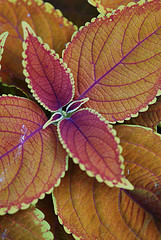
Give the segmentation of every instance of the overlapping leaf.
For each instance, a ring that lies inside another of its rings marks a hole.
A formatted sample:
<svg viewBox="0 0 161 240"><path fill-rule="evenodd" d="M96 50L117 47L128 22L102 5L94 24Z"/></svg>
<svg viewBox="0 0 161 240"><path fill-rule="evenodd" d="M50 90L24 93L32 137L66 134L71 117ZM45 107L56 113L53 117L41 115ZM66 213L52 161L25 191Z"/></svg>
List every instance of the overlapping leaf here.
<svg viewBox="0 0 161 240"><path fill-rule="evenodd" d="M123 189L110 188L103 183L99 183L93 179L88 177L75 165L71 164L67 173L63 179L59 187L54 189L54 198L55 210L59 217L60 221L65 227L66 231L72 233L76 236L86 240L89 239L130 239L155 240L160 239L161 233L160 231L161 227L161 159L160 136L154 133L151 129L147 129L143 127L123 125L121 126L114 126L120 139L120 143L123 148L122 154L125 160L125 174L134 186L134 190L132 191L123 190Z"/></svg>
<svg viewBox="0 0 161 240"><path fill-rule="evenodd" d="M55 52L49 50L48 45L44 44L41 39L37 37L29 25L23 22L24 36L25 41L23 43L25 51L23 53L25 61L23 63L25 69L24 73L31 88L34 96L43 106L51 111L55 111L59 110L59 112L54 113L44 126L45 129L52 122L56 120L58 124L59 137L63 145L71 155L76 162L80 164L81 168L85 170L92 176L96 176L99 181L105 181L108 185L122 187L132 189L133 187L124 177L124 169L123 160L120 155L120 151L111 127L103 121L106 121L91 110L84 110L74 113L72 116L62 120L64 114L71 114L70 112L76 111L81 105L89 99L78 100L68 105L66 109L66 113L63 113L61 108L70 102L73 97L74 90L72 77L70 75L69 71L57 57Z"/></svg>
<svg viewBox="0 0 161 240"><path fill-rule="evenodd" d="M79 163L82 170L86 170L90 176L95 176L99 182L104 182L111 187L115 186L129 189L133 189L133 187L124 176L124 170L123 159L121 155L120 156L121 150L117 142L119 139L115 138L116 132L112 130L112 127L106 123L104 119L93 111L89 109L81 109L75 113L69 118L63 120L59 122L58 126L59 138L63 145L67 150L69 154L73 159L75 163Z"/></svg>
<svg viewBox="0 0 161 240"><path fill-rule="evenodd" d="M62 49L64 49L66 43L70 40L72 33L76 30L72 23L62 16L62 14L59 10L55 10L52 5L48 3L44 3L40 0L36 1L32 0L18 0L14 1L6 0L0 0L0 20L1 26L0 33L8 30L10 34L6 46L6 50L4 56L3 67L3 71L7 71L11 76L13 75L20 78L23 78L21 60L22 62L22 39L23 41L21 22L26 20L36 32L40 36L42 37L44 41L48 43L57 53L61 54Z"/></svg>
<svg viewBox="0 0 161 240"><path fill-rule="evenodd" d="M101 13L105 14L114 9L118 8L120 6L125 5L125 6L132 1L128 0L111 0L113 1L109 0L88 0L89 3L94 6L97 7L98 11ZM140 0L135 0L135 1L132 2L134 2L138 2Z"/></svg>
<svg viewBox="0 0 161 240"><path fill-rule="evenodd" d="M4 94L10 94L26 98L28 98L28 95L19 88L12 85L8 85L4 83L0 82L0 96Z"/></svg>
<svg viewBox="0 0 161 240"><path fill-rule="evenodd" d="M50 240L54 239L53 235L50 231L49 232L50 228L49 224L45 221L44 220L44 214L39 210L33 207L29 209L24 211L21 210L17 213L12 215L8 215L8 214L2 217L1 215L0 220L0 235L1 239L12 239L17 240L21 239L32 240Z"/></svg>
<svg viewBox="0 0 161 240"><path fill-rule="evenodd" d="M74 36L71 43L69 43L65 52L63 58L70 68L74 76L76 83L76 98L89 97L90 100L86 103L86 106L93 108L104 116L109 122L121 121L132 116L136 116L137 112L146 110L148 104L155 102L155 98L161 85L161 43L160 39L161 19L161 6L159 0L155 0L146 4L140 3L135 5L131 5L115 12L114 14L100 17L94 19L77 33Z"/></svg>
<svg viewBox="0 0 161 240"><path fill-rule="evenodd" d="M131 120L125 121L126 125L127 124L139 125L152 128L153 130L161 120L161 97L158 97L156 103L150 106L146 112L139 113L138 117L134 118L129 119Z"/></svg>
<svg viewBox="0 0 161 240"><path fill-rule="evenodd" d="M66 168L66 162L65 160L66 154L61 145L57 139L57 133L55 128L51 126L44 130L42 128L47 119L44 113L37 104L27 99L15 97L4 96L0 98L0 206L1 204L0 214L4 214L6 212L12 213L21 208L27 208L30 203L35 199L44 197L44 193L51 191L53 186L59 183L60 178Z"/></svg>
<svg viewBox="0 0 161 240"><path fill-rule="evenodd" d="M155 134L152 130L144 127L123 125L121 126L115 126L117 133L120 138L121 142L120 143L123 148L123 155L125 159L126 165L126 169L125 174L128 178L133 184L135 188L135 190L129 193L132 198L137 202L145 209L156 217L161 220L161 149L160 147L161 139L159 134Z"/></svg>
<svg viewBox="0 0 161 240"><path fill-rule="evenodd" d="M51 111L55 111L59 109L65 105L70 102L73 97L74 91L74 85L72 76L69 69L67 68L66 64L63 64L62 60L57 56L54 50L50 50L48 44L43 44L41 39L37 38L35 34L29 25L25 22L23 22L24 38L25 41L23 43L24 50L23 54L24 58L23 64L25 69L24 73L26 77L26 81L28 82L29 86L32 90L34 97L46 108Z"/></svg>
<svg viewBox="0 0 161 240"><path fill-rule="evenodd" d="M45 219L43 219L49 223L51 228L50 230L53 234L54 235L54 239L59 240L74 240L73 236L71 234L67 234L64 229L62 225L60 224L58 220L58 216L56 214L55 216L53 205L52 196L51 194L47 194L44 199L39 200L37 204L36 203L36 208L37 208L43 212L45 216Z"/></svg>

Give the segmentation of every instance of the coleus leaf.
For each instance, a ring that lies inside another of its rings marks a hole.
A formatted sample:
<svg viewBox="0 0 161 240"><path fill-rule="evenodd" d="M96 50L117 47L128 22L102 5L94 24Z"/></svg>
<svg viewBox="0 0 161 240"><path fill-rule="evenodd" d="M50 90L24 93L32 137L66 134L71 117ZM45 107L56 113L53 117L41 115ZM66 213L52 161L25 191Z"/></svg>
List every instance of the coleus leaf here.
<svg viewBox="0 0 161 240"><path fill-rule="evenodd" d="M40 210L44 213L45 217L44 220L48 222L51 228L50 229L50 230L53 234L54 235L54 239L61 240L74 240L73 236L69 234L66 233L63 227L59 222L58 220L58 216L54 213L54 210L52 196L51 194L47 194L49 195L45 195L45 198L38 201L37 205L36 203L36 208Z"/></svg>
<svg viewBox="0 0 161 240"><path fill-rule="evenodd" d="M121 125L123 126L117 126L113 127L117 130L118 135L120 138L120 143L123 148L123 155L125 159L126 165L126 169L125 174L133 184L135 186L135 190L127 193L141 206L161 221L161 150L160 145L161 139L159 134L154 133L152 129L139 126Z"/></svg>
<svg viewBox="0 0 161 240"><path fill-rule="evenodd" d="M147 110L148 104L154 103L156 95L160 94L159 90L161 85L161 43L160 39L161 15L161 6L159 0L156 0L146 3L142 1L137 4L132 3L125 7L105 16L101 15L87 24L76 33L64 52L63 59L71 70L75 80L76 89L75 98L80 98L89 97L89 101L84 104L88 107L93 108L104 116L109 122L123 121L133 116L137 116L138 112Z"/></svg>
<svg viewBox="0 0 161 240"><path fill-rule="evenodd" d="M8 35L8 32L3 32L0 36L0 60L1 62L3 52L4 50L4 46L6 39ZM1 63L0 65L0 70L1 68Z"/></svg>
<svg viewBox="0 0 161 240"><path fill-rule="evenodd" d="M2 96L0 99L0 203L1 207L0 212L1 215L7 212L12 213L16 212L20 208L24 209L28 207L30 203L36 202L38 198L43 198L46 192L51 192L54 185L59 184L61 177L66 169L66 152L62 147L58 140L57 133L55 126L49 126L46 130L42 130L44 123L48 120L44 113L37 104L27 99L18 97L6 96Z"/></svg>
<svg viewBox="0 0 161 240"><path fill-rule="evenodd" d="M116 132L112 133L112 128L105 123L102 117L90 110L84 110L73 114L78 108L88 100L88 98L77 100L69 104L66 108L66 112L61 108L72 100L74 92L73 79L70 72L53 51L49 49L48 45L44 44L40 38L36 36L34 32L27 23L23 22L22 24L24 32L24 37L25 39L23 45L25 50L23 54L24 60L23 65L25 69L24 73L35 98L46 108L51 111L55 111L49 120L44 124L43 129L52 123L58 125L59 138L67 152L72 156L75 162L79 163L82 169L87 170L87 173L92 176L96 176L99 181L105 181L108 185L133 189L133 187L124 176L124 167L117 140L114 136ZM105 143L104 147L101 146L104 141ZM97 136L99 131L99 139ZM100 147L101 151L98 150Z"/></svg>
<svg viewBox="0 0 161 240"><path fill-rule="evenodd" d="M94 178L90 178L74 164L69 165L69 169L58 188L54 188L53 199L55 211L58 215L58 219L63 226L67 233L72 233L75 239L79 238L83 240L100 239L123 239L127 240L129 239L144 240L159 239L161 234L156 226L154 217L137 203L126 191L116 188L110 188L103 183L98 183Z"/></svg>
<svg viewBox="0 0 161 240"><path fill-rule="evenodd" d="M60 223L64 225L66 231L82 239L140 239L145 240L160 239L161 234L160 230L161 224L161 213L161 159L160 136L156 134L150 129L138 126L122 125L118 125L113 128L115 128L120 139L120 143L123 148L122 154L125 160L125 166L126 168L125 175L134 186L134 191L129 191L122 189L110 188L103 183L96 182L95 179L89 178L75 165L70 163L68 172L62 181L59 187L54 189L53 196L55 211L59 217Z"/></svg>
<svg viewBox="0 0 161 240"><path fill-rule="evenodd" d="M156 103L150 106L146 112L143 112L139 113L138 117L134 118L132 118L129 120L125 121L126 124L139 125L152 128L153 130L161 120L161 99L160 95L157 99Z"/></svg>
<svg viewBox="0 0 161 240"><path fill-rule="evenodd" d="M96 114L94 110L88 109L81 109L75 113L69 118L61 120L58 124L58 131L60 140L63 145L69 154L73 159L75 163L79 163L81 169L86 171L89 176L95 176L99 182L104 182L111 187L115 186L129 189L133 189L133 187L128 180L124 178L124 170L123 159L120 154L121 150L117 142L119 142L119 139L115 137L116 133L108 123L98 114Z"/></svg>
<svg viewBox="0 0 161 240"><path fill-rule="evenodd" d="M72 75L67 67L55 52L54 50L50 50L48 45L43 43L41 39L36 37L36 35L29 25L25 22L22 23L24 34L24 39L23 46L24 50L23 55L24 59L23 64L25 70L24 71L28 85L32 90L33 94L37 101L41 104L47 109L51 111L55 111L61 108L65 105L72 100L74 93L74 84Z"/></svg>
<svg viewBox="0 0 161 240"><path fill-rule="evenodd" d="M98 8L96 9L101 13L105 14L112 10L117 8L121 5L122 8L122 5L126 5L125 6L131 2L133 1L128 0L111 0L113 1L107 0L88 0L89 3L94 6ZM134 0L133 2L135 2L133 3L140 1L138 0Z"/></svg>
<svg viewBox="0 0 161 240"><path fill-rule="evenodd" d="M9 31L10 35L6 44L6 50L4 54L3 71L7 72L10 76L14 76L18 78L23 79L24 77L22 71L22 44L23 38L22 33L21 22L24 21L28 22L31 26L42 39L50 45L57 53L61 54L62 50L65 48L65 44L69 41L73 32L77 29L70 21L63 17L61 11L57 10L49 3L45 3L41 0L36 1L34 0L16 0L12 1L8 0L0 0L0 18L1 26L0 33L5 31ZM7 77L2 81L8 81Z"/></svg>
<svg viewBox="0 0 161 240"><path fill-rule="evenodd" d="M50 227L50 226L44 219L44 214L39 210L33 207L32 207L27 210L20 210L18 213L10 215L6 214L6 215L2 217L1 215L0 220L0 235L1 239L12 239L17 240L21 239L36 240L50 240L54 239L53 234L49 231Z"/></svg>

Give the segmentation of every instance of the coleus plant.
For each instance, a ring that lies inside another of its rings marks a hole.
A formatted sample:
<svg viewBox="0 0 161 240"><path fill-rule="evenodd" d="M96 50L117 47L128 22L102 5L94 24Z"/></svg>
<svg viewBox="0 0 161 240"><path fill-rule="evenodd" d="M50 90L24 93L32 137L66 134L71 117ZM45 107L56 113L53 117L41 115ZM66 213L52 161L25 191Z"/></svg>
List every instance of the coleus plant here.
<svg viewBox="0 0 161 240"><path fill-rule="evenodd" d="M153 128L160 120L160 101L156 102L156 96L160 96L161 52L160 34L161 18L161 2L157 1L132 3L125 7L121 7L111 14L100 15L74 34L70 43L68 43L61 60L54 50L50 50L49 45L43 42L26 22L22 22L24 34L23 49L23 72L31 92L42 108L32 100L9 95L0 97L0 157L1 171L0 180L1 188L0 201L1 207L0 214L15 213L1 217L1 237L15 236L17 232L15 228L21 229L21 240L26 235L24 228L30 232L27 239L53 239L48 225L43 219L43 214L33 207L39 199L43 199L46 193L52 193L55 211L67 232L73 234L74 238L87 239L160 239L160 191L161 154L160 147L160 136L149 128L134 125L134 121L139 124ZM7 2L7 4L22 8L21 4L28 7L37 2L41 9L45 5L40 1L20 1ZM3 32L0 39L2 55L4 45L8 32ZM81 170L66 157L67 153L80 166ZM51 112L49 119L45 115L43 108ZM126 124L118 124L113 127L109 123L120 123L126 120ZM46 11L51 12L51 6L46 4ZM142 111L136 119L127 121L132 117L137 116L139 111ZM17 76L21 77L21 71L16 70ZM4 63L7 63L8 56L4 57ZM10 50L6 42L6 52ZM15 31L21 28L21 22ZM123 156L125 160L125 172L123 162ZM148 104L153 104L148 110ZM23 221L23 230L20 226ZM114 186L121 188L110 188ZM5 2L1 1L4 7ZM90 178L86 175L94 177Z"/></svg>

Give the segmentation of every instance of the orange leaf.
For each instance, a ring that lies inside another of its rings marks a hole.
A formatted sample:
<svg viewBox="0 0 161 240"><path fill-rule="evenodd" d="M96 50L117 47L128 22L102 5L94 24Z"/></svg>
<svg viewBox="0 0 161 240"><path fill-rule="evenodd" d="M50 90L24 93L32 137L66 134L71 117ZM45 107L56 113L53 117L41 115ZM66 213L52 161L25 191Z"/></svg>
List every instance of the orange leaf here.
<svg viewBox="0 0 161 240"><path fill-rule="evenodd" d="M153 130L161 120L161 97L158 97L156 103L150 106L146 112L143 112L139 113L138 117L134 118L132 118L129 120L125 121L126 124L139 125L152 128Z"/></svg>
<svg viewBox="0 0 161 240"><path fill-rule="evenodd" d="M12 213L16 212L19 208L26 209L31 202L36 203L38 198L43 198L46 192L51 192L54 185L60 183L60 177L63 175L66 168L66 153L57 139L57 132L55 126L50 126L44 130L42 128L47 119L44 113L37 104L27 99L17 97L3 96L0 99L0 215L4 214L7 212Z"/></svg>
<svg viewBox="0 0 161 240"><path fill-rule="evenodd" d="M8 215L8 214L2 217L0 217L0 235L2 240L4 239L8 239L21 240L19 239L28 240L52 240L53 238L53 234L49 231L50 227L48 223L44 220L44 214L39 210L33 207L29 209L24 211L21 210L17 213L12 215Z"/></svg>
<svg viewBox="0 0 161 240"><path fill-rule="evenodd" d="M81 171L77 165L71 164L67 173L64 178L63 178L59 187L54 189L53 198L56 212L60 221L64 226L65 230L74 234L75 238L78 237L83 240L100 239L107 239L111 240L118 239L118 240L122 239L127 240L131 239L154 240L160 239L160 232L156 226L153 216L140 206L137 203L131 196L132 191L127 192L121 189L114 188L110 188L103 183L99 183L94 179L88 177L85 173Z"/></svg>
<svg viewBox="0 0 161 240"><path fill-rule="evenodd" d="M24 21L28 22L38 35L54 49L57 53L61 54L62 49L64 49L66 44L70 39L72 34L75 30L75 26L65 18L64 18L59 10L55 10L51 4L47 3L43 3L43 1L25 0L12 0L14 1L6 0L0 0L0 20L1 26L0 33L4 31L9 31L9 35L7 43L2 66L4 71L17 77L23 79L22 68L22 63L21 65L22 57L21 58L22 50L22 43L23 37L22 31L21 22Z"/></svg>
<svg viewBox="0 0 161 240"><path fill-rule="evenodd" d="M131 5L106 16L98 17L84 27L73 37L72 42L68 44L63 57L74 76L76 83L76 94L75 98L80 98L89 97L89 101L85 105L96 110L111 122L121 121L137 115L138 111L143 111L147 110L147 105L155 102L155 96L160 94L158 91L161 85L161 43L160 39L161 19L161 6L159 0L155 0L150 2Z"/></svg>
<svg viewBox="0 0 161 240"><path fill-rule="evenodd" d="M134 191L130 191L129 194L135 201L145 209L156 217L161 220L161 152L160 143L161 145L160 135L155 133L150 129L138 126L123 125L121 126L115 126L117 133L120 138L120 143L123 148L122 154L124 157L126 163L125 174L134 186Z"/></svg>
<svg viewBox="0 0 161 240"><path fill-rule="evenodd" d="M129 0L111 0L113 1L109 0L88 0L89 3L94 6L98 8L96 9L101 13L105 14L112 10L118 8L121 4L121 6L124 5L126 6L128 3L133 2ZM140 1L138 0L133 0L134 3Z"/></svg>

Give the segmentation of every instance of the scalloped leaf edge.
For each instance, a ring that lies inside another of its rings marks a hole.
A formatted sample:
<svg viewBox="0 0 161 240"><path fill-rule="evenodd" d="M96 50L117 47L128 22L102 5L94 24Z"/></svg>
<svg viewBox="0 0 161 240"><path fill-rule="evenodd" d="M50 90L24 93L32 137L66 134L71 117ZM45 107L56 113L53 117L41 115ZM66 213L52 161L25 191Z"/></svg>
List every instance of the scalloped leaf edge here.
<svg viewBox="0 0 161 240"><path fill-rule="evenodd" d="M75 234L71 232L71 230L64 225L63 221L60 217L57 210L57 206L56 199L53 193L52 192L52 196L54 209L55 214L58 216L58 220L61 225L62 225L64 229L67 234L71 234L76 240L80 240L82 238L75 235Z"/></svg>
<svg viewBox="0 0 161 240"><path fill-rule="evenodd" d="M54 186L47 191L48 192L42 193L41 193L39 197L32 200L32 202L27 204L23 202L21 203L19 209L16 205L9 207L11 208L7 207L0 208L0 216L2 216L8 213L9 214L13 214L17 212L21 209L21 210L25 210L29 208L31 205L35 205L38 201L40 199L44 199L46 193L47 194L51 194L53 191L54 187L58 187L59 186L61 182L61 177L62 179L65 175L65 173L68 169L68 163L69 159L68 154L65 159L66 163L65 167L65 171L63 171L61 175L57 180ZM2 95L4 96L0 96L1 97L10 96L8 97L12 96L10 97L14 97L16 96L8 95ZM16 98L20 98L22 97L18 97Z"/></svg>
<svg viewBox="0 0 161 240"><path fill-rule="evenodd" d="M27 43L25 43L26 39L28 35L28 30L29 32L29 33L35 37L36 37L40 44L42 44L44 49L50 51L50 55L54 57L56 59L54 60L59 60L61 66L64 68L65 72L69 74L70 81L72 86L72 96L69 102L74 98L75 92L75 87L73 75L71 72L70 68L68 68L66 63L62 61L64 60L58 56L60 55L58 54L52 49L51 50L49 46L47 43L43 43L43 41L41 37L37 37L35 33L31 27L27 22L23 21L22 22L22 26L24 34L23 49L22 55L23 59L22 61L22 65L24 69L23 68L23 73L25 77L25 80L27 84L29 89L33 96L40 104L41 105L47 110L51 112L53 112L52 110L45 105L40 99L34 90L33 90L30 79L29 78L28 79L29 75L26 69L27 64L26 57L27 59L27 54L26 56L25 52L27 48Z"/></svg>
<svg viewBox="0 0 161 240"><path fill-rule="evenodd" d="M102 121L106 124L108 129L110 132L114 137L118 145L118 149L120 154L119 159L120 164L121 162L120 169L122 169L122 170L121 174L123 175L124 173L125 166L124 165L124 159L122 155L121 156L122 148L119 144L120 143L120 139L117 137L116 136L116 130L114 130L112 125L110 125L108 121L100 114L93 109L87 108L83 108L77 111L78 112L84 110L88 110L88 111L97 115L101 121ZM123 176L122 175L121 181L123 182L118 182L117 185L115 180L113 180L113 182L106 180L104 181L98 173L96 176L95 176L98 182L102 182L106 183L109 187L113 187L116 186L116 187L125 189L132 190L134 189L133 185ZM94 174L90 171L86 169L84 165L79 162L79 159L75 158L71 152L70 151L63 139L61 137L59 125L60 125L61 121L60 121L57 126L57 130L59 139L63 147L71 158L72 158L74 163L77 164L79 164L80 169L86 172L89 177L94 177Z"/></svg>
<svg viewBox="0 0 161 240"><path fill-rule="evenodd" d="M50 231L51 227L49 223L45 220L44 221L45 216L43 212L37 208L36 207L33 211L36 217L41 221L40 226L41 224L42 236L45 240L53 240L54 238L54 236L52 232Z"/></svg>
<svg viewBox="0 0 161 240"><path fill-rule="evenodd" d="M9 33L10 32L6 31L1 34L0 35L0 62L2 59L2 55L4 50L4 46L8 35ZM1 68L1 63L0 65L0 70Z"/></svg>
<svg viewBox="0 0 161 240"><path fill-rule="evenodd" d="M101 13L96 17L92 18L90 22L86 22L84 26L80 26L78 30L73 33L71 37L71 41L66 44L66 48L62 51L62 59L64 59L64 56L67 49L70 44L72 44L73 39L76 38L77 38L77 36L84 27L86 27L93 22L94 22L99 18L103 19L104 18L108 18L110 22L111 17L116 13L118 12L116 11L121 11L125 8L129 8L136 5L140 5L140 6L146 3L147 2L151 2L154 0L141 0L138 2L131 2L126 5L128 6L122 5L120 5L117 9L112 11L113 12L109 12L106 14ZM158 90L155 96L152 100L148 102L146 106L143 107L134 114L132 114L128 117L127 117L123 120L113 121L109 121L110 124L122 123L126 120L131 120L129 119L134 118L138 116L140 112L144 112L148 110L149 106L155 103L157 99L155 98L161 95L161 89L158 89ZM88 0L90 3L92 5L93 0Z"/></svg>

